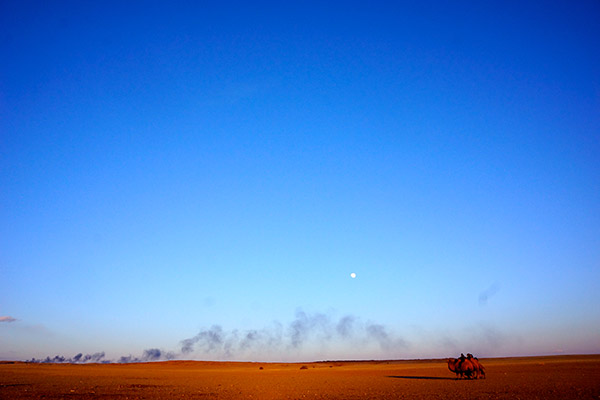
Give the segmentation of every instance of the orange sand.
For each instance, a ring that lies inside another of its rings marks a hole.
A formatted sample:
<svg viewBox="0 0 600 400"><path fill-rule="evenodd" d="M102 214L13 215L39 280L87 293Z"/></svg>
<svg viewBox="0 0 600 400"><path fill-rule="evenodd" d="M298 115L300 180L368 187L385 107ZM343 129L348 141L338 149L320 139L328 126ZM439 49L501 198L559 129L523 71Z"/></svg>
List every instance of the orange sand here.
<svg viewBox="0 0 600 400"><path fill-rule="evenodd" d="M523 358L480 359L486 368L487 380L456 380L443 360L366 362L274 363L226 363L181 361L135 364L92 364L88 365L0 363L0 399L347 399L511 399L600 399L600 355L586 356L538 357Z"/></svg>

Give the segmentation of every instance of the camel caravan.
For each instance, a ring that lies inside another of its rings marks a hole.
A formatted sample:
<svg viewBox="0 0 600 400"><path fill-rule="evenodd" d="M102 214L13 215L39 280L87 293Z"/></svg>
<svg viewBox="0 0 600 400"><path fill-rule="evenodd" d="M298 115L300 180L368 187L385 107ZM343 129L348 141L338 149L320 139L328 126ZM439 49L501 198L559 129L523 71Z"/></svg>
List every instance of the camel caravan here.
<svg viewBox="0 0 600 400"><path fill-rule="evenodd" d="M449 371L456 373L456 379L462 379L466 377L468 379L474 379L485 378L485 370L482 364L469 352L466 357L461 352L461 356L457 359L451 358L447 359Z"/></svg>

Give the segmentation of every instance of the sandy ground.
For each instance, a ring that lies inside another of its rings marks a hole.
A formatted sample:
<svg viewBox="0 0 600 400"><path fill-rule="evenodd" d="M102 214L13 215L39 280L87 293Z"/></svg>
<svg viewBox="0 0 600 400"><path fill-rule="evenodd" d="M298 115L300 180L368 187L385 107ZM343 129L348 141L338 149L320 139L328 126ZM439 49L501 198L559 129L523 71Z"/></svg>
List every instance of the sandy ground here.
<svg viewBox="0 0 600 400"><path fill-rule="evenodd" d="M596 399L600 399L600 355L580 356L485 359L480 360L486 368L487 380L456 380L443 360L363 362L286 363L226 363L181 361L135 364L91 364L85 365L5 363L0 364L0 399L348 399Z"/></svg>

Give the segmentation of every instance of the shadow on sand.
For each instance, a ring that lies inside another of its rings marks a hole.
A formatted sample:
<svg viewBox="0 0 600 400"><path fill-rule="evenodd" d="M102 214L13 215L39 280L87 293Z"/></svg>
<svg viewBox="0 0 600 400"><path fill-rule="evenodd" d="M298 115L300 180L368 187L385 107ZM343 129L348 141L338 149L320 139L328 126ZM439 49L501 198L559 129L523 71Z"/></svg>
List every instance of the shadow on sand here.
<svg viewBox="0 0 600 400"><path fill-rule="evenodd" d="M422 376L386 376L389 378L406 379L427 380L457 380L454 378L446 377L442 377Z"/></svg>

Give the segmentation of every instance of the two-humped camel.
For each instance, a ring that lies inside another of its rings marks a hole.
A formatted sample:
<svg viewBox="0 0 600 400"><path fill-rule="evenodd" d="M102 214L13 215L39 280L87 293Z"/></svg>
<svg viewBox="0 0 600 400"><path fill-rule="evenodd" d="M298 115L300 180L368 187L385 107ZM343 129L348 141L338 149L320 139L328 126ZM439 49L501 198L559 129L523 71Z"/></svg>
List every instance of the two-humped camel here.
<svg viewBox="0 0 600 400"><path fill-rule="evenodd" d="M447 361L449 370L455 373L457 378L464 378L473 379L485 378L485 370L483 366L476 357L475 357L469 352L466 357L462 353L460 358L456 359L450 357Z"/></svg>

